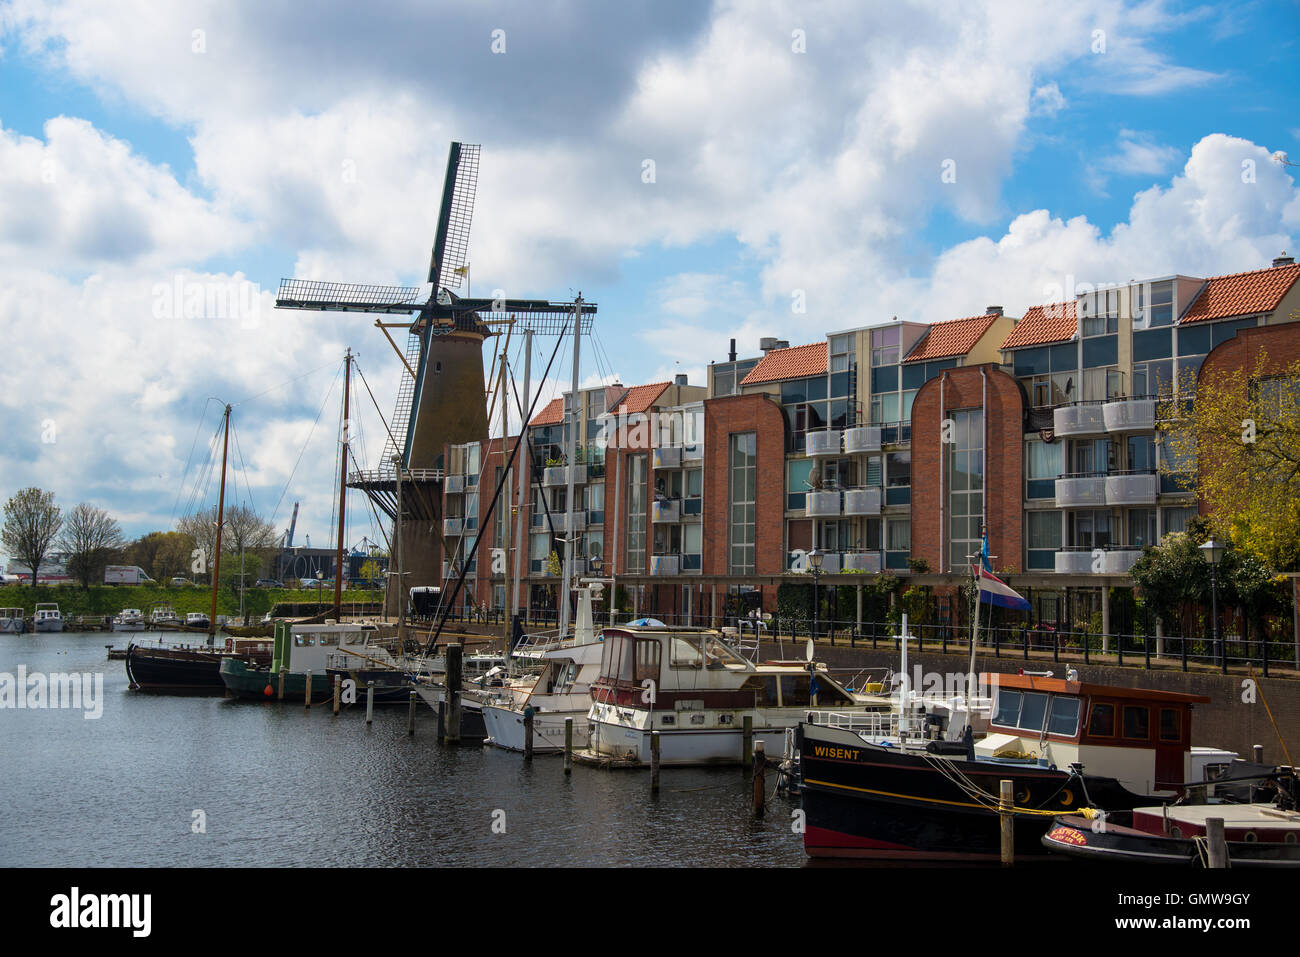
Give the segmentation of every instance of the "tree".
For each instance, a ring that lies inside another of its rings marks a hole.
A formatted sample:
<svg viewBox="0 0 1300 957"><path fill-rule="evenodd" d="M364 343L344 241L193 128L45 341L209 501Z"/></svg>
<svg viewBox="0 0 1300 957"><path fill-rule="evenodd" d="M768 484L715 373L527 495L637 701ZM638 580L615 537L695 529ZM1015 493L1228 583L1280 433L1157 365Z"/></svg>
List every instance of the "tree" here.
<svg viewBox="0 0 1300 957"><path fill-rule="evenodd" d="M54 494L35 488L26 488L13 495L5 505L3 528L0 532L0 541L12 556L32 571L32 585L36 586L39 567L47 556L62 524L60 509L54 503Z"/></svg>
<svg viewBox="0 0 1300 957"><path fill-rule="evenodd" d="M1130 575L1141 592L1143 601L1167 626L1177 622L1182 638L1194 634L1197 611L1210 597L1210 568L1198 550L1199 539L1194 532L1167 533L1159 546L1145 548L1130 570Z"/></svg>
<svg viewBox="0 0 1300 957"><path fill-rule="evenodd" d="M164 582L175 576L187 576L191 573L192 553L195 546L192 538L184 533L172 531L167 532L155 531L141 537L125 549L126 563L137 565L145 570L157 581Z"/></svg>
<svg viewBox="0 0 1300 957"><path fill-rule="evenodd" d="M105 510L86 503L80 503L69 512L64 522L58 546L68 555L67 571L88 589L93 581L101 580L104 567L111 562L124 543L121 530L116 520Z"/></svg>
<svg viewBox="0 0 1300 957"><path fill-rule="evenodd" d="M1285 367L1272 367L1261 350L1252 368L1274 368L1264 377L1242 368L1208 373L1189 402L1185 393L1163 395L1159 404L1160 440L1165 446L1163 471L1184 476L1195 470L1191 482L1206 507L1212 533L1257 557L1266 567L1278 571L1300 569L1300 359Z"/></svg>
<svg viewBox="0 0 1300 957"><path fill-rule="evenodd" d="M232 505L225 508L223 513L224 529L222 537L223 566L228 563L230 555L238 555L241 551L257 553L263 559L271 557L268 553L276 544L276 534L273 526L259 517L252 509L241 505ZM177 524L177 531L192 538L194 548L201 551L205 569L212 564L216 548L216 511L214 507L196 512L181 519Z"/></svg>

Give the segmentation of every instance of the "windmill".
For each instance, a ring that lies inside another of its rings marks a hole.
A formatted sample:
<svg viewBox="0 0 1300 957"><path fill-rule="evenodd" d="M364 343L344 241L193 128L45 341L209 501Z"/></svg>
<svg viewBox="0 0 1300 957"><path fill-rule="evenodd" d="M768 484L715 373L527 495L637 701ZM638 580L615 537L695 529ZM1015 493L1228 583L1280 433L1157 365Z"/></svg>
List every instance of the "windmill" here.
<svg viewBox="0 0 1300 957"><path fill-rule="evenodd" d="M277 295L276 308L408 316L402 321L374 321L402 360L403 371L389 434L377 469L351 473L347 485L362 489L398 526L409 586L441 582L440 510L444 446L487 441L488 427L482 344L503 325L517 332L559 336L571 328L576 304L550 301L458 297L452 290L459 289L465 269L478 174L479 145L451 143L438 221L426 282L418 286L371 285L294 279L282 280ZM581 302L581 333L589 333L596 304ZM399 519L395 461L403 463L402 513ZM387 330L406 329L408 342L403 353Z"/></svg>

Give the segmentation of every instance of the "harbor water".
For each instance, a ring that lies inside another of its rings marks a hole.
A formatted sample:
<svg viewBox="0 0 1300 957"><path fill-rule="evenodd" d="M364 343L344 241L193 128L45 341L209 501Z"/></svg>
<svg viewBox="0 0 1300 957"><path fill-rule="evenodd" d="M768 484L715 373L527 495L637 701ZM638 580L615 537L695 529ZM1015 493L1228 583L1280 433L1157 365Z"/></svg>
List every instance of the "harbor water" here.
<svg viewBox="0 0 1300 957"><path fill-rule="evenodd" d="M436 742L436 716L421 704L414 737L408 736L406 707L376 708L373 726L364 723L364 692L336 718L327 700L305 710L301 701L267 704L212 697L151 696L130 691L122 660L106 661L105 645L140 636L72 633L10 636L0 639L0 675L103 674L102 715L88 720L82 710L0 709L0 802L8 819L0 845L0 866L749 866L799 866L806 863L800 836L791 829L792 802L777 796L758 822L750 815L751 785L741 769L664 769L660 793L652 796L647 772L602 770L576 765L566 777L560 757L539 756L527 764L520 755L488 747L443 747Z"/></svg>

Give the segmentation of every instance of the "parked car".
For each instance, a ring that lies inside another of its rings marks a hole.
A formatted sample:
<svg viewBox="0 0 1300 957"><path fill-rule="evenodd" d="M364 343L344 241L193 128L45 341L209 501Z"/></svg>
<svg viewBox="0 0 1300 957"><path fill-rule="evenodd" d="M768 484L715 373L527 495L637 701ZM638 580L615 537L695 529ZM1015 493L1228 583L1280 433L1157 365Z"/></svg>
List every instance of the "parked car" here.
<svg viewBox="0 0 1300 957"><path fill-rule="evenodd" d="M181 576L177 576L172 578L171 577L169 584L174 587L180 587L189 586L194 584L192 580Z"/></svg>
<svg viewBox="0 0 1300 957"><path fill-rule="evenodd" d="M280 589L285 587L281 582L271 579L258 579L255 583L254 587L263 588L275 588Z"/></svg>

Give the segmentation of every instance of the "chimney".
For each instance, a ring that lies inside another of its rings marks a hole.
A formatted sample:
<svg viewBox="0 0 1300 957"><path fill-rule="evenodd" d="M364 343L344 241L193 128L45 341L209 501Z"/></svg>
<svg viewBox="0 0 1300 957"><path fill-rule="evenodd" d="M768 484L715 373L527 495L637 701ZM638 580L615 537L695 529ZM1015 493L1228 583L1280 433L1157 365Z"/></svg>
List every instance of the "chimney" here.
<svg viewBox="0 0 1300 957"><path fill-rule="evenodd" d="M736 345L736 339L731 337L730 342L729 356L728 361L731 362L735 362L737 358Z"/></svg>
<svg viewBox="0 0 1300 957"><path fill-rule="evenodd" d="M1291 265L1295 262L1294 257L1288 256L1284 249L1280 256L1273 259L1272 264L1273 267L1278 267Z"/></svg>
<svg viewBox="0 0 1300 957"><path fill-rule="evenodd" d="M773 337L762 337L759 342L759 349L766 354L771 351L779 348L778 340Z"/></svg>
<svg viewBox="0 0 1300 957"><path fill-rule="evenodd" d="M688 376L685 374L677 374L675 377L675 385L680 386L686 386L688 383Z"/></svg>
<svg viewBox="0 0 1300 957"><path fill-rule="evenodd" d="M1000 305L991 305L986 307L986 315L994 315L999 317L1003 315L1003 307Z"/></svg>
<svg viewBox="0 0 1300 957"><path fill-rule="evenodd" d="M790 348L790 343L786 340L779 340L776 345L776 349L786 349Z"/></svg>

